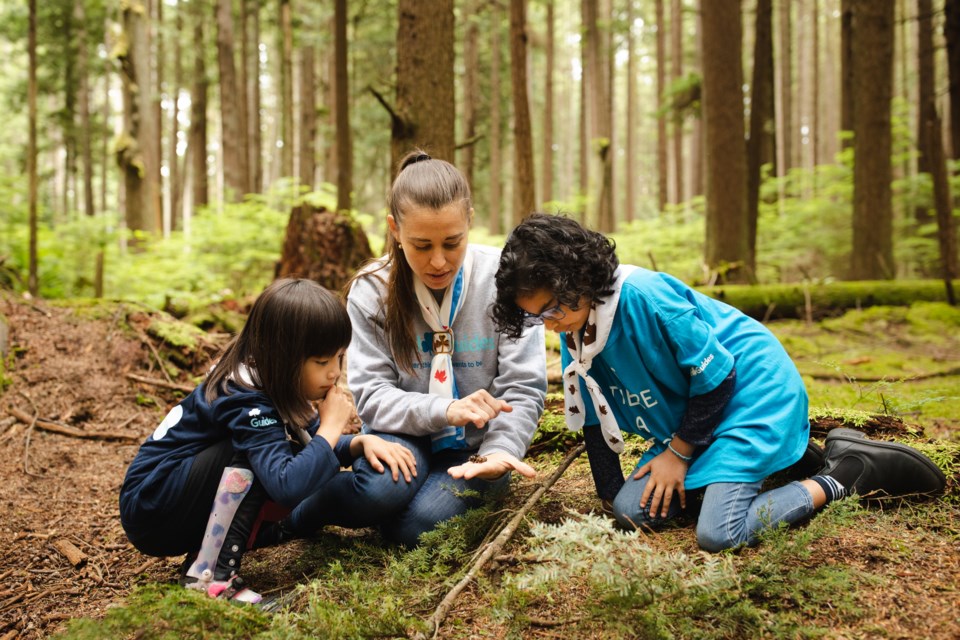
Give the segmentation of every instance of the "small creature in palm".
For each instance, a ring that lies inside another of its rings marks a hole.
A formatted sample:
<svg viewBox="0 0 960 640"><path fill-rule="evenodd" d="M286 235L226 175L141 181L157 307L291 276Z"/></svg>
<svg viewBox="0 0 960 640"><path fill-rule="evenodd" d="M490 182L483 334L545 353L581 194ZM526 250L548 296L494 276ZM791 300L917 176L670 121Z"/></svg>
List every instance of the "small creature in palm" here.
<svg viewBox="0 0 960 640"><path fill-rule="evenodd" d="M476 464L487 462L487 457L475 454L469 457L469 462L474 463L478 463Z"/></svg>

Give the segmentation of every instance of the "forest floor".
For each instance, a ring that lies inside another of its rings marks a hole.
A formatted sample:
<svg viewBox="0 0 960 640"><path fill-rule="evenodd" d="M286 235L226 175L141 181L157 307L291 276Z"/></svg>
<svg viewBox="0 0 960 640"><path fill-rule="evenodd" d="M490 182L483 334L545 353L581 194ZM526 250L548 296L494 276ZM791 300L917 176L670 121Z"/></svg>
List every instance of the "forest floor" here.
<svg viewBox="0 0 960 640"><path fill-rule="evenodd" d="M61 305L23 300L0 291L0 321L9 331L0 371L0 600L0 640L49 637L74 618L100 619L113 607L123 606L136 586L174 582L180 558L159 559L142 556L127 542L119 522L117 496L126 468L141 442L183 393L175 387L190 388L223 343L224 334L193 335L177 348L157 337L156 312L130 304ZM953 473L936 522L912 518L910 508L859 511L856 526L814 539L805 556L790 561L803 565L836 565L868 574L854 594L855 617L832 609L836 603L819 601L817 587L796 596L804 621L816 629L836 629L831 637L960 638L960 531L958 527L957 473ZM456 601L438 637L618 637L603 630L603 618L572 612L586 587L573 581L548 598L530 596L521 624L494 613L496 583L530 552L519 538L508 546L492 568ZM879 437L908 434L919 442L960 440L960 421L953 409L938 416L934 397L955 403L960 392L960 375L949 369L960 361L960 332L917 343L909 334L909 326L885 321L883 341L872 349L897 351L905 368L931 357L942 369L925 378L939 387L922 392L926 403L905 422L872 419L865 428ZM261 590L287 590L324 560L305 570L302 557L309 554L311 542L301 541L253 553L244 577ZM555 524L570 516L599 512L584 456L552 488L530 516L534 520ZM796 329L783 341L806 361L828 399L832 389L850 389L864 397L867 375L857 384L848 373L832 376L822 354L804 354L814 329ZM693 528L687 525L648 539L655 549L698 556ZM374 532L333 531L326 541L349 546L354 538L377 541ZM551 473L564 447L531 458L543 477ZM505 509L516 507L540 481L517 481ZM845 357L845 368L857 367L880 356L869 353ZM755 567L759 551L746 550L734 557L738 563ZM879 395L893 396L889 387L867 389ZM420 609L429 617L440 596ZM859 327L865 340L877 332ZM179 370L169 366L173 355ZM839 331L828 326L815 331Z"/></svg>

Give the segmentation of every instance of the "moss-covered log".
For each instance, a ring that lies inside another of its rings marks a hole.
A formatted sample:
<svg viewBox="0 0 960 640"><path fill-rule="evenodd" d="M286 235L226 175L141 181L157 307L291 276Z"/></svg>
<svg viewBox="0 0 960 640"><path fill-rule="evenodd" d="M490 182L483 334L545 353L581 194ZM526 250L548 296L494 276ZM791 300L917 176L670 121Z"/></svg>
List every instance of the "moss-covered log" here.
<svg viewBox="0 0 960 640"><path fill-rule="evenodd" d="M698 288L702 293L723 301L760 320L809 317L813 319L838 315L847 310L882 305L893 306L908 305L915 302L946 302L945 282L933 280L902 280L898 281L873 281L835 282L824 284L726 285Z"/></svg>

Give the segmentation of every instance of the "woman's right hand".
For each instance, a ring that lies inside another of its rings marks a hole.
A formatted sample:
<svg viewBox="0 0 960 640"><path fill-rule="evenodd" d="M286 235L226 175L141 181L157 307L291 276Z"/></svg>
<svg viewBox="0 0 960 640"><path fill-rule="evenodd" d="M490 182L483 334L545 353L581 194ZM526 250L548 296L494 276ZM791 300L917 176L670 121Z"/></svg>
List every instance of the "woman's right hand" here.
<svg viewBox="0 0 960 640"><path fill-rule="evenodd" d="M454 401L447 407L446 416L448 424L455 426L463 426L471 423L478 428L484 427L488 421L493 419L502 412L512 412L512 408L507 402L493 397L488 391L482 389L472 393L465 397Z"/></svg>

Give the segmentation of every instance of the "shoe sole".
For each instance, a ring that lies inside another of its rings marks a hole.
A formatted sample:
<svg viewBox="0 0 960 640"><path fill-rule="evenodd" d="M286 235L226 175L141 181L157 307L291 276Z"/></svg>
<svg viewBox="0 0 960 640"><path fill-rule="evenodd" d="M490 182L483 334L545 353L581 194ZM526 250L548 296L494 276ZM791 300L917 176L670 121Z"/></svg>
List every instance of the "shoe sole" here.
<svg viewBox="0 0 960 640"><path fill-rule="evenodd" d="M903 444L869 439L864 433L854 429L844 428L835 428L828 433L825 441L824 452L829 448L829 443L833 441L839 441L857 443L869 442L873 446L890 449L907 453L915 460L919 462L940 479L941 486L937 489L931 491L917 492L910 494L895 496L898 498L907 497L911 495L922 496L933 496L943 492L946 484L946 478L941 469L926 456L912 447ZM873 496L878 492L874 491L860 497Z"/></svg>

